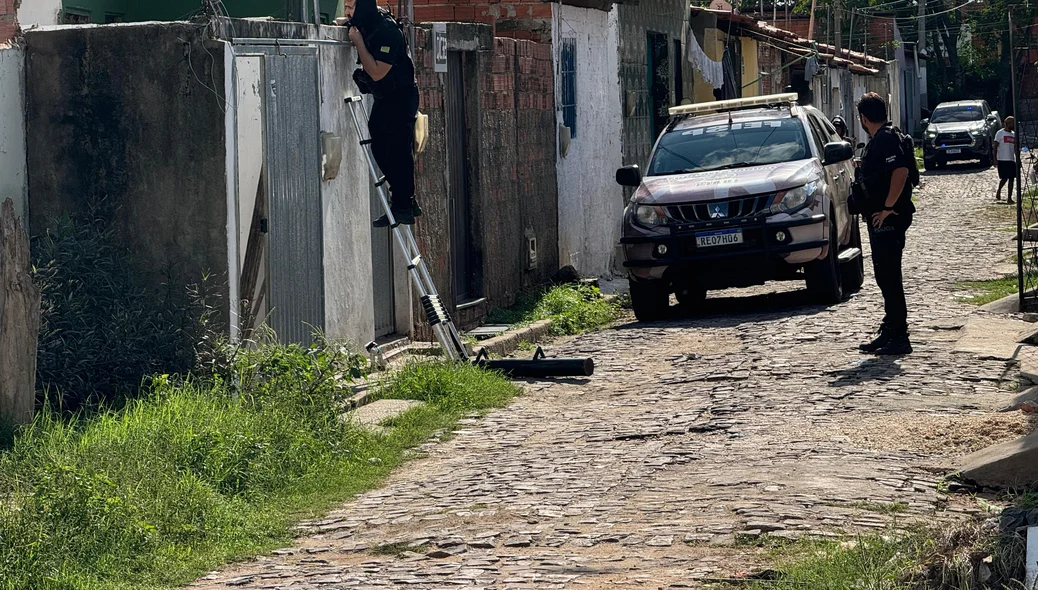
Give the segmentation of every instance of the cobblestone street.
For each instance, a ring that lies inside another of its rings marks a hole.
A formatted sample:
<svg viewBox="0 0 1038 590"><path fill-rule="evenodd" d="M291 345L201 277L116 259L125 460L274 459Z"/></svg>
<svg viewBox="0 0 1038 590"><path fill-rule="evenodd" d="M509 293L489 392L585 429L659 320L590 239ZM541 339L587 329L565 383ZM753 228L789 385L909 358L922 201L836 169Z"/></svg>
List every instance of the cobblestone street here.
<svg viewBox="0 0 1038 590"><path fill-rule="evenodd" d="M862 356L856 348L879 325L883 305L868 262L864 290L838 305L826 307L808 303L801 283L771 284L757 289L711 293L703 314L646 326L628 317L615 328L550 344L549 354L595 357L597 371L592 379L526 383L526 395L483 418L465 421L448 441L425 444L422 457L397 471L381 489L365 493L310 526L296 545L208 576L193 588L352 588L639 588L698 587L708 580L739 575L763 564L759 549L744 541L764 535L783 537L878 532L916 522L955 522L974 509L961 497L943 495L937 486L957 456L1020 434L1025 425L1019 414L996 414L1007 402L1014 373L1007 363L952 351L961 324L977 308L959 301L961 281L993 278L1007 271L1014 249L1009 211L993 204L996 173L969 165L926 175L904 262L915 353L900 360Z"/></svg>

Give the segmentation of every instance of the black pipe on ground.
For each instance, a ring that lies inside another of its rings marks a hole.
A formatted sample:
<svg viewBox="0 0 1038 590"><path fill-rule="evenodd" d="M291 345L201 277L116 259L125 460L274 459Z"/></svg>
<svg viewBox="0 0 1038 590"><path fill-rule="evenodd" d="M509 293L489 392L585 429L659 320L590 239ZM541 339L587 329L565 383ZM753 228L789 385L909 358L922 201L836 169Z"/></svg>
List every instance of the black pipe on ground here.
<svg viewBox="0 0 1038 590"><path fill-rule="evenodd" d="M594 362L592 358L547 358L539 347L532 359L500 359L490 360L482 350L473 363L477 366L490 370L498 371L509 377L545 378L556 377L584 377L591 376L594 371Z"/></svg>

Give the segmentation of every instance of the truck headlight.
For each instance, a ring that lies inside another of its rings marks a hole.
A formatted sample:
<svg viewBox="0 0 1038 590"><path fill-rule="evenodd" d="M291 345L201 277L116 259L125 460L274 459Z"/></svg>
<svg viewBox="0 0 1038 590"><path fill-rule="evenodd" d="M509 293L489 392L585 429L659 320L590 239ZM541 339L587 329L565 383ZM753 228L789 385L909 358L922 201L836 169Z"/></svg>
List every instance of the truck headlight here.
<svg viewBox="0 0 1038 590"><path fill-rule="evenodd" d="M814 181L802 186L778 193L774 203L770 209L772 213L776 213L787 212L803 206L814 195L818 188L818 182Z"/></svg>
<svg viewBox="0 0 1038 590"><path fill-rule="evenodd" d="M931 139L936 138L937 134L936 130L927 130L925 134L926 137Z"/></svg>
<svg viewBox="0 0 1038 590"><path fill-rule="evenodd" d="M668 223L669 219L663 211L661 207L644 205L637 205L635 211L635 220L640 224L646 226L653 226L664 225Z"/></svg>

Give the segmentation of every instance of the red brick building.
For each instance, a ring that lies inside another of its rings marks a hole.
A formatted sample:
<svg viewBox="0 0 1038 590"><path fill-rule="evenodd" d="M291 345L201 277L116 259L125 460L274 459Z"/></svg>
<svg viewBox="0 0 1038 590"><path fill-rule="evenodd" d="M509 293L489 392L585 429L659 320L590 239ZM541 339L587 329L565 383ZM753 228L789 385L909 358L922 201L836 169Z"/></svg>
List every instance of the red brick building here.
<svg viewBox="0 0 1038 590"><path fill-rule="evenodd" d="M502 2L498 0L414 0L414 21L419 22L478 22L491 25L494 36L531 40L542 42L550 42L550 31L552 16L552 3L541 0L515 0Z"/></svg>
<svg viewBox="0 0 1038 590"><path fill-rule="evenodd" d="M10 42L18 35L19 29L17 18L17 12L22 0L0 0L0 45L6 44Z"/></svg>

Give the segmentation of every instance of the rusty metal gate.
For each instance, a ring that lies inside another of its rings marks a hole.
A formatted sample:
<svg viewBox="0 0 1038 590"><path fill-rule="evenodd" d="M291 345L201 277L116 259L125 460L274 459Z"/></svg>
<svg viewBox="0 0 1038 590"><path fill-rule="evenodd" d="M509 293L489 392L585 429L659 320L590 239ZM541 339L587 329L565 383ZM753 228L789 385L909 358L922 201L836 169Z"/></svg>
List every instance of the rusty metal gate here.
<svg viewBox="0 0 1038 590"><path fill-rule="evenodd" d="M268 172L269 242L270 324L282 342L310 344L314 330L324 330L323 221L321 188L320 107L317 48L311 47L266 47L264 63L265 81L265 165Z"/></svg>

